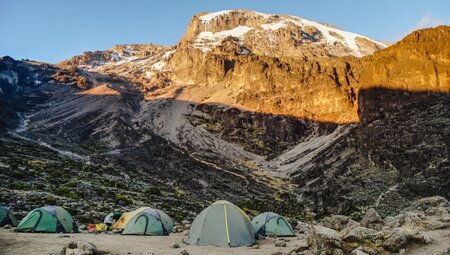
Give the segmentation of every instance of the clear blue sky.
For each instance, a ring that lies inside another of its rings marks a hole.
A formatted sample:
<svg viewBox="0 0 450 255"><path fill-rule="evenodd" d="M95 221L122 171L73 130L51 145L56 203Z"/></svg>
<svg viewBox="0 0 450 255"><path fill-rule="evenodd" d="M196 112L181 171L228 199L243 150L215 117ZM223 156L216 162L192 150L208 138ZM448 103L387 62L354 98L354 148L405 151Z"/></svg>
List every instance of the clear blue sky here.
<svg viewBox="0 0 450 255"><path fill-rule="evenodd" d="M107 49L117 44L132 43L151 43L167 45L175 45L183 34L192 16L203 11L214 11L232 9L244 9L270 13L289 14L334 25L342 29L366 35L378 40L387 41L396 41L415 28L434 26L438 24L450 24L450 0L315 0L311 1L297 0L128 0L121 1L116 0L0 0L0 56L7 55L17 59L26 58L54 63L86 51L101 50Z"/></svg>

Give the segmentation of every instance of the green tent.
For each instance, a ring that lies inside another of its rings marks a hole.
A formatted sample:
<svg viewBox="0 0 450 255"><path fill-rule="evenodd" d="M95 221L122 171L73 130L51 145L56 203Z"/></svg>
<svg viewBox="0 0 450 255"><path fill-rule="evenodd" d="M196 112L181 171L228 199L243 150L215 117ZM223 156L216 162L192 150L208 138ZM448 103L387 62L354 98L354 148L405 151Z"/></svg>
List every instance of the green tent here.
<svg viewBox="0 0 450 255"><path fill-rule="evenodd" d="M157 236L168 235L172 232L174 223L172 219L168 215L162 211L156 209L150 208L144 208L141 210L130 219L123 230L122 234L127 235L146 235Z"/></svg>
<svg viewBox="0 0 450 255"><path fill-rule="evenodd" d="M0 227L2 227L8 224L9 224L15 227L16 226L18 225L18 222L14 215L12 213L9 207L4 206L0 206Z"/></svg>
<svg viewBox="0 0 450 255"><path fill-rule="evenodd" d="M296 236L291 226L287 220L283 217L275 213L269 212L265 212L255 217L252 221L253 230L255 235L272 236Z"/></svg>
<svg viewBox="0 0 450 255"><path fill-rule="evenodd" d="M45 206L33 210L22 220L16 230L22 232L73 232L77 230L74 227L74 222L72 217L70 213L61 207L53 206Z"/></svg>
<svg viewBox="0 0 450 255"><path fill-rule="evenodd" d="M227 201L217 201L202 211L194 220L190 229L188 243L195 245L209 245L225 247L232 247L249 246L255 244L255 238L250 220L246 213L244 212L238 207Z"/></svg>

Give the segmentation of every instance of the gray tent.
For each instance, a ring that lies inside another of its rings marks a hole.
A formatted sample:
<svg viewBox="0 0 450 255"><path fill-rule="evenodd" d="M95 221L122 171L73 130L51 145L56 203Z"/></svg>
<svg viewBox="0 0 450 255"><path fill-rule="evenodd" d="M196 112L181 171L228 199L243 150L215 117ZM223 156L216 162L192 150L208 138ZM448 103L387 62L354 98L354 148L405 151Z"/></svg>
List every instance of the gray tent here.
<svg viewBox="0 0 450 255"><path fill-rule="evenodd" d="M270 212L266 212L258 215L252 221L253 228L255 234L266 236L296 236L291 226L287 220L283 217L275 213Z"/></svg>
<svg viewBox="0 0 450 255"><path fill-rule="evenodd" d="M7 224L9 224L15 227L16 226L18 225L18 222L13 213L12 213L10 208L5 206L0 206L0 227L2 227L6 225Z"/></svg>
<svg viewBox="0 0 450 255"><path fill-rule="evenodd" d="M217 201L202 211L194 220L190 229L188 243L195 245L209 245L225 247L232 247L249 246L255 244L255 238L250 220L246 213L244 212L238 207L227 201Z"/></svg>

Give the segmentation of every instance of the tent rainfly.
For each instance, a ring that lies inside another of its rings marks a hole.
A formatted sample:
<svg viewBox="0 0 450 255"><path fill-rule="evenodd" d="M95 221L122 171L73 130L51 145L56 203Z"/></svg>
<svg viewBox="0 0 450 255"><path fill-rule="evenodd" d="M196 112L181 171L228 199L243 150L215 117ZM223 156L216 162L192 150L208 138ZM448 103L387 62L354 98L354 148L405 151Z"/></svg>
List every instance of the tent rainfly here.
<svg viewBox="0 0 450 255"><path fill-rule="evenodd" d="M188 243L195 245L209 245L225 247L233 247L250 246L255 243L255 238L250 219L244 211L235 205L227 201L217 201L202 211L194 220L190 229Z"/></svg>
<svg viewBox="0 0 450 255"><path fill-rule="evenodd" d="M18 226L16 230L20 232L51 232L56 233L63 232L67 233L76 231L77 229L75 228L73 219L69 212L61 207L55 206L45 206L33 210L26 216L22 220Z"/></svg>
<svg viewBox="0 0 450 255"><path fill-rule="evenodd" d="M283 217L275 213L269 212L265 212L257 216L252 220L252 224L255 235L272 236L296 236L291 226L287 220Z"/></svg>
<svg viewBox="0 0 450 255"><path fill-rule="evenodd" d="M124 235L146 235L157 236L168 235L172 232L174 223L172 219L168 215L162 211L153 208L145 207L144 209L140 208L137 213L133 214L131 218L127 217L128 220L122 233Z"/></svg>

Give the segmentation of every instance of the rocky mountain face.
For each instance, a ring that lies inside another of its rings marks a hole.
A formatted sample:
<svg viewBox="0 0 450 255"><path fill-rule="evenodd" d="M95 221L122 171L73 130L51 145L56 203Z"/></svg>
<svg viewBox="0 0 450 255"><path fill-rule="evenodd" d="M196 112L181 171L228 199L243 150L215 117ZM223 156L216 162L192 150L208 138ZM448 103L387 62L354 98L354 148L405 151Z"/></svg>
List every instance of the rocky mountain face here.
<svg viewBox="0 0 450 255"><path fill-rule="evenodd" d="M272 15L246 11L225 11L195 15L177 46L135 45L118 45L109 50L84 53L56 65L27 61L18 61L5 57L0 60L0 139L1 143L0 170L0 202L10 204L21 213L32 207L52 202L70 208L79 220L85 222L96 220L115 208L127 209L146 204L162 208L178 219L192 217L201 207L216 199L228 199L253 214L259 211L276 211L292 218L304 219L334 214L345 214L357 218L372 206L383 216L394 215L418 198L437 195L450 199L449 150L450 26L416 31L390 47L377 41L324 24L286 15Z"/></svg>

